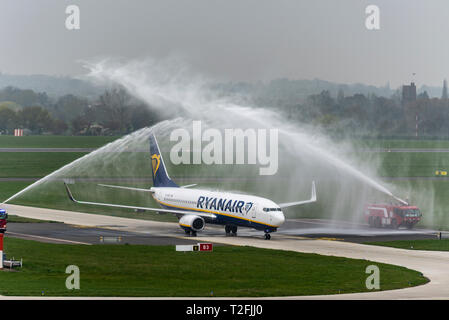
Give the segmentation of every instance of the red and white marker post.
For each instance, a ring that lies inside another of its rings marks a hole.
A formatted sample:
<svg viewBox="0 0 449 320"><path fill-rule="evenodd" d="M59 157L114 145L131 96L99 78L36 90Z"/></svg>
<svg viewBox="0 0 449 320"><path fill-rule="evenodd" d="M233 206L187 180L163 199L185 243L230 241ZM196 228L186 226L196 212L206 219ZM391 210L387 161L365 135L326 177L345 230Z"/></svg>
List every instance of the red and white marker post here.
<svg viewBox="0 0 449 320"><path fill-rule="evenodd" d="M2 232L0 232L0 270L4 269L3 268L3 243L4 233Z"/></svg>

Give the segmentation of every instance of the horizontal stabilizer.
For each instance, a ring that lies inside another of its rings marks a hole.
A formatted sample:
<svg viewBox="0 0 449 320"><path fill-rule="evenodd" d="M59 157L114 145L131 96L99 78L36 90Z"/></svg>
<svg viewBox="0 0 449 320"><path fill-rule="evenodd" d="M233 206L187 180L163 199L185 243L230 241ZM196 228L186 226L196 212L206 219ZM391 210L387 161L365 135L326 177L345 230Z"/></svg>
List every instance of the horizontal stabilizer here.
<svg viewBox="0 0 449 320"><path fill-rule="evenodd" d="M189 184L191 185L186 185L180 187L182 188L188 188L196 186L198 184Z"/></svg>

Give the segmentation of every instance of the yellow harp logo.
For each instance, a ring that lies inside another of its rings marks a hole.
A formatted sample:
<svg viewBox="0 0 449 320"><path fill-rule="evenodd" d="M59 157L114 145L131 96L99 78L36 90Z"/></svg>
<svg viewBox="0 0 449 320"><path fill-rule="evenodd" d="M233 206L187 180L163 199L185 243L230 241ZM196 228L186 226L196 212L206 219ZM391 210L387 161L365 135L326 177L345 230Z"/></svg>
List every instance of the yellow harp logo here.
<svg viewBox="0 0 449 320"><path fill-rule="evenodd" d="M160 165L160 159L161 155L159 155L153 154L151 158L152 158L152 162L153 176L155 176L158 169Z"/></svg>

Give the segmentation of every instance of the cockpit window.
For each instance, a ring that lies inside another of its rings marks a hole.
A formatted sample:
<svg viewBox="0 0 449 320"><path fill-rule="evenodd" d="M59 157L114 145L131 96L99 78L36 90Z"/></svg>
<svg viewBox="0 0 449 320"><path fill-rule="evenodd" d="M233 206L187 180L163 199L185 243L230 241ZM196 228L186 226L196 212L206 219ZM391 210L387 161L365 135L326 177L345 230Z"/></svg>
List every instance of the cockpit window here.
<svg viewBox="0 0 449 320"><path fill-rule="evenodd" d="M281 208L263 208L263 211L267 212L274 211L281 211Z"/></svg>

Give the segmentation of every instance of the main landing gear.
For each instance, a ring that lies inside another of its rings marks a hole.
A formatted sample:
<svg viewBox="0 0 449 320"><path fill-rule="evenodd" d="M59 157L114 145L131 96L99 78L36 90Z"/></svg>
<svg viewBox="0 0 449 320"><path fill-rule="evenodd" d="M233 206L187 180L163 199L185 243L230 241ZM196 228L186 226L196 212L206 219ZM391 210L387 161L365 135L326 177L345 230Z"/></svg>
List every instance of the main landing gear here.
<svg viewBox="0 0 449 320"><path fill-rule="evenodd" d="M236 236L237 234L237 228L238 230L237 226L227 225L226 224L225 229L226 236Z"/></svg>

